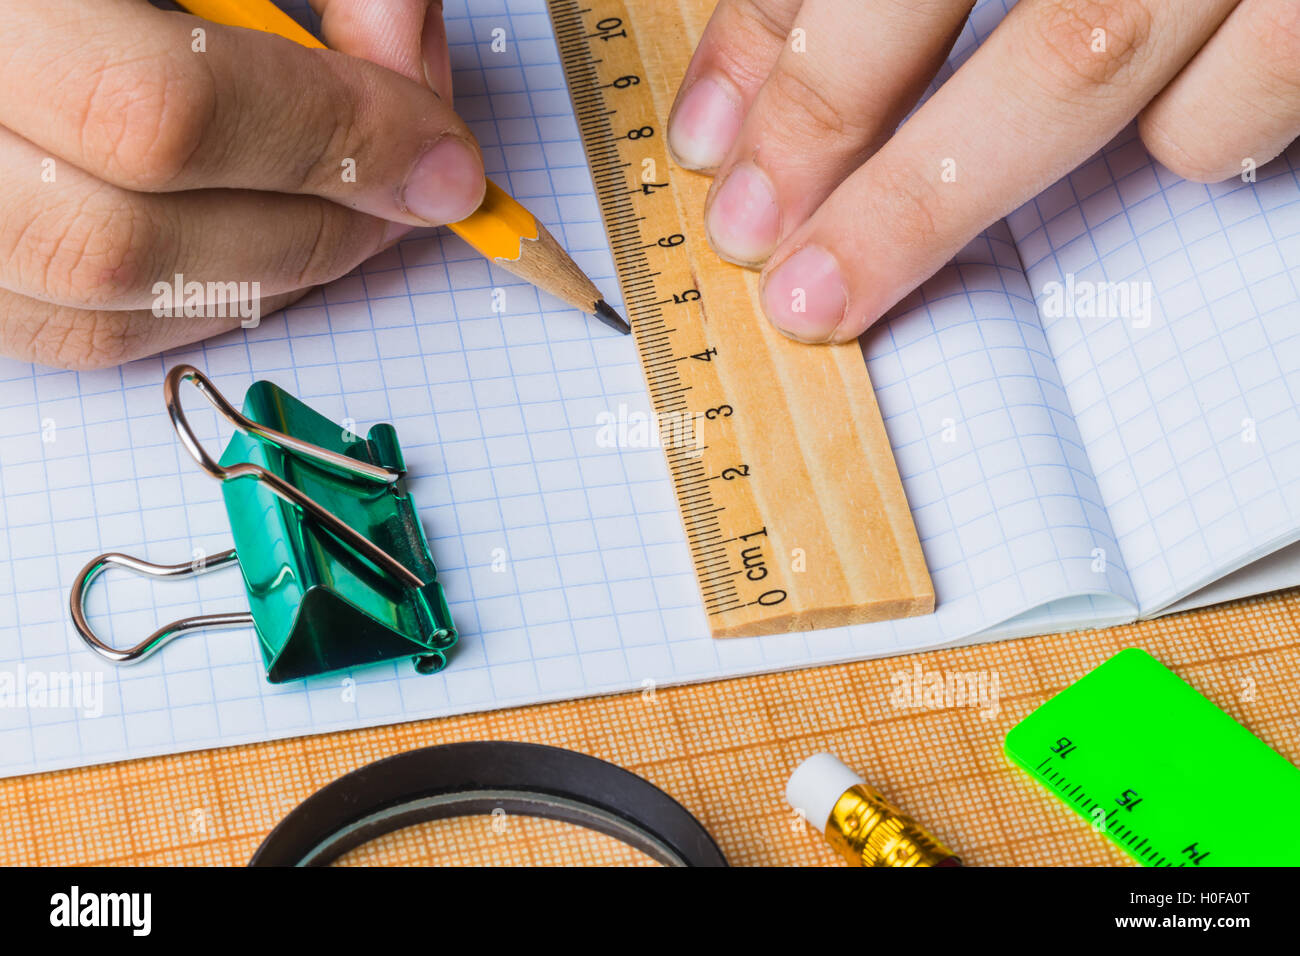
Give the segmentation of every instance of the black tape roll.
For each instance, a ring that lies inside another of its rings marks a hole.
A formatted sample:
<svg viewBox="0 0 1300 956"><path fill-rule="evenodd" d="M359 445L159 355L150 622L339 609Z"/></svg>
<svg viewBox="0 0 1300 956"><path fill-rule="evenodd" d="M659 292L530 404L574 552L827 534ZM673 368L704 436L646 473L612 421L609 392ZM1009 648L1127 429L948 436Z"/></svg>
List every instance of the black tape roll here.
<svg viewBox="0 0 1300 956"><path fill-rule="evenodd" d="M561 820L590 828L618 839L669 866L727 866L722 853L702 825L675 800L637 775L594 757L554 747L518 742L486 741L433 746L385 758L351 772L320 789L288 814L272 831L250 860L250 866L326 865L354 847L401 828L426 821L502 809L507 812Z"/></svg>

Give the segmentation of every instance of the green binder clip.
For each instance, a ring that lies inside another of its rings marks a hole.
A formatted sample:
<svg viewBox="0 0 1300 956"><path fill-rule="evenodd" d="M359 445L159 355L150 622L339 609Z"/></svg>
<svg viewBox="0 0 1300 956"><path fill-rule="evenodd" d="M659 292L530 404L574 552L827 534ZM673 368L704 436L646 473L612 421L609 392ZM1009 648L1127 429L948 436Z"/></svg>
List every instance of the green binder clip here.
<svg viewBox="0 0 1300 956"><path fill-rule="evenodd" d="M246 394L243 413L238 412L199 370L184 364L171 370L164 384L165 403L182 444L207 473L220 480L235 547L199 562L158 566L118 552L99 555L83 568L73 585L70 604L74 626L90 648L113 663L126 664L144 660L174 638L197 630L251 626L256 630L269 681L276 683L408 657L420 674L442 670L457 636L429 548L404 481L405 465L393 426L379 423L362 440L267 381L254 382ZM152 577L174 579L238 564L246 586L251 611L184 618L160 628L133 648L114 648L98 638L87 620L83 601L90 583L109 566ZM212 460L191 431L178 397L179 387L188 380L237 430L219 462Z"/></svg>

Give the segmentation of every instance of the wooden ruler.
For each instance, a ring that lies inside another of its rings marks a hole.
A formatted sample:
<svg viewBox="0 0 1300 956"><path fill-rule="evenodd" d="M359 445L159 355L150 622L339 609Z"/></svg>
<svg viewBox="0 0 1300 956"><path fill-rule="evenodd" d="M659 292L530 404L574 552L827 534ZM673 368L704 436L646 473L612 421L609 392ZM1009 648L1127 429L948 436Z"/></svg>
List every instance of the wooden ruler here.
<svg viewBox="0 0 1300 956"><path fill-rule="evenodd" d="M769 327L758 305L756 274L718 259L704 238L703 207L710 180L670 164L663 134L675 91L714 3L703 0L548 0L559 49L668 462L697 577L714 636L749 636L925 614L933 610L933 590L859 346L820 347L795 344Z"/></svg>

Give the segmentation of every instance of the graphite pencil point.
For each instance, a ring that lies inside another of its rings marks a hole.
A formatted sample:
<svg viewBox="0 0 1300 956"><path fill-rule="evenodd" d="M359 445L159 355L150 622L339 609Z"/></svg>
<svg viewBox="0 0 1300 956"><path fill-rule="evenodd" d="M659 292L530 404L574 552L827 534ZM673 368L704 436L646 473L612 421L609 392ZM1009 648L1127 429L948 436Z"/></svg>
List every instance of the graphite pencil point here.
<svg viewBox="0 0 1300 956"><path fill-rule="evenodd" d="M596 302L594 308L594 314L608 326L624 334L631 334L632 330L631 325L603 299Z"/></svg>

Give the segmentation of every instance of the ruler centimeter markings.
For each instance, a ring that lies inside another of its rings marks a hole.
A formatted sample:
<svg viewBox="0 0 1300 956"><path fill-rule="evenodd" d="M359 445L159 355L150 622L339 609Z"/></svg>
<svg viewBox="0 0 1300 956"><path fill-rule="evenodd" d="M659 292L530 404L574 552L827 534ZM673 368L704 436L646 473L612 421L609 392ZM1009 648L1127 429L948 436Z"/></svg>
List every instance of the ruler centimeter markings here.
<svg viewBox="0 0 1300 956"><path fill-rule="evenodd" d="M813 348L789 342L769 327L757 308L755 275L718 259L703 237L702 209L708 181L671 164L663 137L672 96L711 4L708 0L679 0L677 5L645 0L548 0L558 47L658 427L704 606L714 637L755 635L929 613L934 593L858 346Z"/></svg>
<svg viewBox="0 0 1300 956"><path fill-rule="evenodd" d="M603 16L574 0L552 3L557 38L578 120L649 388L707 615L714 617L753 604L776 606L789 600L789 586L779 567L769 567L761 542L749 548L737 545L765 537L762 524L726 538L721 517L727 506L722 499L750 498L737 512L752 510L752 491L742 484L720 496L710 485L714 478L736 482L748 470L726 421L736 410L724 401L721 383L712 363L717 354L703 334L701 294L692 277L683 232L676 229L651 236L641 228L651 218L638 212L637 193L661 206L672 200L654 194L672 185L656 176L639 184L640 171L668 174L669 162L651 99L645 95L609 96L647 83L643 66L624 55L618 61L631 72L600 68L606 60L593 46L627 39L628 18L622 4L603 4ZM768 571L758 582L764 586L741 589L736 560ZM637 143L641 164L625 157L620 142ZM710 461L731 460L734 471L705 468L705 451ZM664 309L671 306L681 317L670 330L664 319ZM696 422L691 406L706 405L704 423Z"/></svg>
<svg viewBox="0 0 1300 956"><path fill-rule="evenodd" d="M1191 851L1190 856L1176 864L1136 829L1119 821L1120 809L1115 803L1115 798L1094 799L1081 783L1075 783L1060 769L1053 766L1048 757L1044 759L1034 770L1035 775L1071 807L1090 820L1097 830L1106 832L1111 838L1143 864L1154 867L1186 867L1189 862L1198 867L1209 857L1209 851L1202 849L1206 842L1190 836L1187 849ZM1097 812L1108 804L1112 805L1103 813Z"/></svg>

